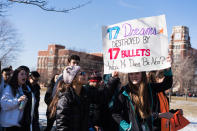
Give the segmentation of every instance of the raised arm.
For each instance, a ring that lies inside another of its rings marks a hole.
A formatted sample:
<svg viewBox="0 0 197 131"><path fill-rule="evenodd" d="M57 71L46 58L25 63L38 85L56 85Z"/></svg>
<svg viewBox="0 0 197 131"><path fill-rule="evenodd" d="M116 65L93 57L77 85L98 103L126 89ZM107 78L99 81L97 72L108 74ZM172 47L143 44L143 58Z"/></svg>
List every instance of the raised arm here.
<svg viewBox="0 0 197 131"><path fill-rule="evenodd" d="M149 83L149 86L156 92L161 92L167 90L172 87L173 82L173 78L171 69L167 69L169 70L165 70L164 73L165 78L164 78L163 82L159 83Z"/></svg>
<svg viewBox="0 0 197 131"><path fill-rule="evenodd" d="M119 88L120 84L120 79L117 77L111 77L107 84L103 87L97 88L90 88L86 89L87 91L87 95L89 99L91 102L92 103L98 104L102 104L102 103L110 101L116 89Z"/></svg>

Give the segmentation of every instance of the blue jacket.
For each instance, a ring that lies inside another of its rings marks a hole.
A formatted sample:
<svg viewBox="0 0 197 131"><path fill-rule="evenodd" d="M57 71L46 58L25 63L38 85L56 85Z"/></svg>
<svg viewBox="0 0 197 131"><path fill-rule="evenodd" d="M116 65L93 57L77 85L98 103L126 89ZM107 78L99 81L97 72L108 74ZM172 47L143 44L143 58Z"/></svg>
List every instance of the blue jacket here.
<svg viewBox="0 0 197 131"><path fill-rule="evenodd" d="M23 110L19 110L19 106L18 97L20 96L19 93L16 93L16 96L14 97L10 86L8 84L4 90L3 89L3 94L1 100L1 106L2 110L1 108L0 118L1 126L3 127L20 126L19 122L21 119L23 114Z"/></svg>

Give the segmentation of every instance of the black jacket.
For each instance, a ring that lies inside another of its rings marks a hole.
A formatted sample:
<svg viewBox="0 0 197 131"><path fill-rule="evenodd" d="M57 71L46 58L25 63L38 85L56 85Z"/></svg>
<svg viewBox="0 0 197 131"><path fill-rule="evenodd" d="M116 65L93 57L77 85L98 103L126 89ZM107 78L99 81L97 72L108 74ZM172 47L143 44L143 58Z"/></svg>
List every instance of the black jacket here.
<svg viewBox="0 0 197 131"><path fill-rule="evenodd" d="M139 115L139 113L133 110L132 107L131 102L133 104L132 100L130 100L129 92L128 85L123 88L122 89L119 94L114 103L113 109L113 113L112 115L115 120L117 124L114 129L114 131L119 131L119 130L122 126L122 130L124 130L128 129L130 123L132 123L132 125L135 125L137 121L137 123L139 130L142 131L141 125L145 122L151 131L153 129L152 124L153 126L152 120L153 120L152 116L151 116L145 120L142 120ZM146 86L149 88L149 96L152 107L153 109L153 102L152 96L153 92L158 92L163 91L167 89L171 88L172 84L172 76L166 76L163 82L161 83L150 83ZM131 127L134 128L134 126ZM134 129L132 130L137 130L135 129ZM134 115L135 114L137 115Z"/></svg>
<svg viewBox="0 0 197 131"><path fill-rule="evenodd" d="M165 90L167 90L172 87L170 86L171 82L173 81L170 81L169 84L169 86L168 86L164 88L161 89L163 90L152 90L153 102L153 107L152 112L155 113L160 113L160 102L159 98L157 94L160 92L163 92L165 97L167 98L169 104L169 100L165 93ZM157 117L153 119L153 131L161 131L161 119ZM171 78L169 77L168 77L169 79Z"/></svg>
<svg viewBox="0 0 197 131"><path fill-rule="evenodd" d="M52 95L53 90L55 83L56 82L51 82L48 88L47 89L47 90L45 94L44 100L47 105L47 108L46 113L47 119L50 119L49 114L50 116L49 106L53 98Z"/></svg>
<svg viewBox="0 0 197 131"><path fill-rule="evenodd" d="M38 109L39 111L38 107L39 109L40 95L40 86L37 84L31 86L32 88L31 89L34 95L36 100L34 109L33 120L32 124L33 128L33 131L36 130L34 131L39 131L40 130L39 125L39 113Z"/></svg>
<svg viewBox="0 0 197 131"><path fill-rule="evenodd" d="M89 122L89 127L94 127L95 125L100 126L101 126L100 123L100 105L98 104L90 103L89 108L89 120L88 124ZM92 90L90 89L95 90L93 89L97 87L92 87L88 85L84 88L90 88L87 90Z"/></svg>
<svg viewBox="0 0 197 131"><path fill-rule="evenodd" d="M89 90L88 88L84 87L83 86L79 97L78 95L77 95L72 87L71 88L70 86L68 91L64 93L60 93L56 111L56 119L57 131L88 131L89 111L89 107L90 103L94 103L99 104L103 103L105 101L109 101L115 89L119 83L119 79L115 78L111 78L111 79L108 84L107 87L103 88L96 88Z"/></svg>
<svg viewBox="0 0 197 131"><path fill-rule="evenodd" d="M24 94L28 99L28 100L25 106L24 111L22 118L19 123L20 123L21 127L21 130L24 131L30 131L30 125L32 121L31 113L32 105L32 94L30 86L32 85L28 84L29 88L29 89L26 87L22 87Z"/></svg>

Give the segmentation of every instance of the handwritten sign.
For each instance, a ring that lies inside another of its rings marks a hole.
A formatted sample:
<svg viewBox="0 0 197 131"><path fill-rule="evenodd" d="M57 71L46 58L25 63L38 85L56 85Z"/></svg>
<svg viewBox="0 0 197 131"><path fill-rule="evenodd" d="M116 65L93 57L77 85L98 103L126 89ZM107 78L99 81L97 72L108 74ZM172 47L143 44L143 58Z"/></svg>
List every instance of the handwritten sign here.
<svg viewBox="0 0 197 131"><path fill-rule="evenodd" d="M136 72L156 70L164 69L170 67L170 63L165 59L168 55L168 42L167 29L166 24L165 15L161 15L159 16L149 17L127 21L120 23L108 26L103 26L102 29L103 47L104 69L104 73L107 74L111 73L114 71L118 71L126 73L132 72Z"/></svg>

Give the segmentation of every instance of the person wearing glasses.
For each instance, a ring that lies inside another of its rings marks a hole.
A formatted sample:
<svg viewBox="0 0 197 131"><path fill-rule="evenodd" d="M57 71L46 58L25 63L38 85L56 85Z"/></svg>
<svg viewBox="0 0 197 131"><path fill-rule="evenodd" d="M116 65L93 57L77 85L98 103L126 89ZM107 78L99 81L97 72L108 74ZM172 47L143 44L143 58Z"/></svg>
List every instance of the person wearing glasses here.
<svg viewBox="0 0 197 131"><path fill-rule="evenodd" d="M119 83L118 73L117 72L113 73L113 77L109 80L108 85L104 88L98 89L100 88L95 88L94 90L90 90L84 86L83 85L87 84L85 73L80 71L80 66L69 66L67 67L66 67L63 73L63 80L59 82L57 86L57 90L49 108L51 109L51 116L52 118L55 114L56 116L56 123L57 131L88 131L89 108L90 103L94 103L99 104L105 101L108 101L112 96L116 87Z"/></svg>

